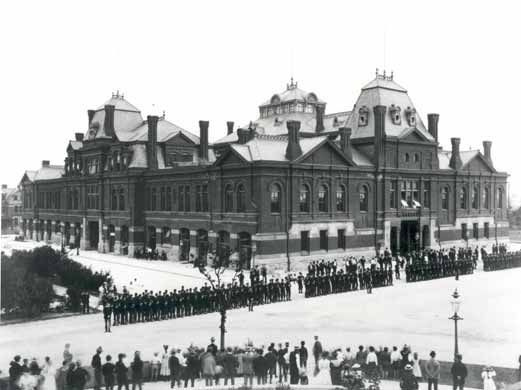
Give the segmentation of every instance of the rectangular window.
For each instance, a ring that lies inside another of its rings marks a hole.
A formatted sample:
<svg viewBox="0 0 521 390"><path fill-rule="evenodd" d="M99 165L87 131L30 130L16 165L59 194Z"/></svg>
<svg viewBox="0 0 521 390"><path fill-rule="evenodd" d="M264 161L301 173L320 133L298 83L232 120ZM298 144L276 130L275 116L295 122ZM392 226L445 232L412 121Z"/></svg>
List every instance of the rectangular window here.
<svg viewBox="0 0 521 390"><path fill-rule="evenodd" d="M184 186L180 186L179 189L178 207L178 211L185 211L184 208Z"/></svg>
<svg viewBox="0 0 521 390"><path fill-rule="evenodd" d="M473 238L477 240L478 238L479 240L479 227L478 223L473 223Z"/></svg>
<svg viewBox="0 0 521 390"><path fill-rule="evenodd" d="M423 206L427 208L430 208L431 202L431 183L429 182L424 182L423 185Z"/></svg>
<svg viewBox="0 0 521 390"><path fill-rule="evenodd" d="M338 244L338 249L346 250L346 243L345 230L343 229L339 229L338 232L338 238L337 236Z"/></svg>
<svg viewBox="0 0 521 390"><path fill-rule="evenodd" d="M309 231L301 231L300 233L301 239L300 237L301 248L301 252L306 252L304 253L309 254L310 248L310 244Z"/></svg>
<svg viewBox="0 0 521 390"><path fill-rule="evenodd" d="M191 207L190 190L190 186L184 186L184 199L185 203L184 207L184 211L189 212Z"/></svg>
<svg viewBox="0 0 521 390"><path fill-rule="evenodd" d="M323 250L328 251L328 230L320 230L320 249Z"/></svg>
<svg viewBox="0 0 521 390"><path fill-rule="evenodd" d="M165 211L166 209L166 192L165 187L161 187L160 192L160 209L161 211Z"/></svg>
<svg viewBox="0 0 521 390"><path fill-rule="evenodd" d="M462 223L461 226L461 237L464 241L465 240L468 238L467 233L467 225L466 223Z"/></svg>
<svg viewBox="0 0 521 390"><path fill-rule="evenodd" d="M484 225L484 237L488 239L489 237L489 222L485 222Z"/></svg>
<svg viewBox="0 0 521 390"><path fill-rule="evenodd" d="M208 185L203 185L202 188L202 202L201 200L202 206L202 210L203 212L207 212L209 210L208 199Z"/></svg>
<svg viewBox="0 0 521 390"><path fill-rule="evenodd" d="M171 187L167 187L166 190L166 211L171 211L172 209L172 192Z"/></svg>
<svg viewBox="0 0 521 390"><path fill-rule="evenodd" d="M196 192L195 207L195 211L198 212L202 211L201 208L201 202L202 194L201 187L200 185L196 185Z"/></svg>
<svg viewBox="0 0 521 390"><path fill-rule="evenodd" d="M395 209L397 208L397 183L394 179L390 184L390 208Z"/></svg>

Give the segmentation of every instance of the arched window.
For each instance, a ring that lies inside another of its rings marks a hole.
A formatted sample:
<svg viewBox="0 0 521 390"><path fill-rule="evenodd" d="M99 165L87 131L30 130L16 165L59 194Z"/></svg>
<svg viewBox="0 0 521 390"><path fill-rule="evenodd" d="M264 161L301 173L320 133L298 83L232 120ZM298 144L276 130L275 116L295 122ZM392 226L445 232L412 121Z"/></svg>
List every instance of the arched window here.
<svg viewBox="0 0 521 390"><path fill-rule="evenodd" d="M270 188L270 207L271 213L280 213L281 211L281 190L279 185L277 184L272 184Z"/></svg>
<svg viewBox="0 0 521 390"><path fill-rule="evenodd" d="M343 212L345 211L346 196L346 192L345 187L342 185L337 188L336 197L336 211Z"/></svg>
<svg viewBox="0 0 521 390"><path fill-rule="evenodd" d="M442 210L448 210L449 199L448 198L448 187L443 187L441 193L441 206Z"/></svg>
<svg viewBox="0 0 521 390"><path fill-rule="evenodd" d="M156 210L157 204L157 192L156 188L152 188L151 195L151 209L152 211Z"/></svg>
<svg viewBox="0 0 521 390"><path fill-rule="evenodd" d="M360 189L360 195L359 193L360 198L359 201L359 205L360 211L365 212L369 211L368 210L368 190L367 186L363 185Z"/></svg>
<svg viewBox="0 0 521 390"><path fill-rule="evenodd" d="M121 188L119 190L119 210L125 210L125 195L124 190L125 189Z"/></svg>
<svg viewBox="0 0 521 390"><path fill-rule="evenodd" d="M459 195L459 205L460 209L467 209L467 192L466 187L462 187L460 190Z"/></svg>
<svg viewBox="0 0 521 390"><path fill-rule="evenodd" d="M328 188L326 185L322 185L319 187L318 196L318 206L319 212L327 212L328 210L328 200L329 196L328 192Z"/></svg>
<svg viewBox="0 0 521 390"><path fill-rule="evenodd" d="M237 212L245 212L246 208L246 196L245 189L243 184L240 184L237 189Z"/></svg>
<svg viewBox="0 0 521 390"><path fill-rule="evenodd" d="M473 187L472 198L472 208L474 209L478 209L479 205L479 189L477 185Z"/></svg>
<svg viewBox="0 0 521 390"><path fill-rule="evenodd" d="M300 212L309 212L310 210L310 194L309 187L305 184L300 187L299 196L299 206Z"/></svg>
<svg viewBox="0 0 521 390"><path fill-rule="evenodd" d="M501 187L499 187L497 191L497 208L503 209L503 188Z"/></svg>
<svg viewBox="0 0 521 390"><path fill-rule="evenodd" d="M483 206L485 209L489 209L490 207L490 191L489 187L485 187L484 191L483 200Z"/></svg>
<svg viewBox="0 0 521 390"><path fill-rule="evenodd" d="M227 185L225 189L225 197L224 201L225 205L225 212L232 212L233 210L233 190L231 185Z"/></svg>
<svg viewBox="0 0 521 390"><path fill-rule="evenodd" d="M410 160L410 156L409 153L405 153L404 158L404 159L407 164Z"/></svg>

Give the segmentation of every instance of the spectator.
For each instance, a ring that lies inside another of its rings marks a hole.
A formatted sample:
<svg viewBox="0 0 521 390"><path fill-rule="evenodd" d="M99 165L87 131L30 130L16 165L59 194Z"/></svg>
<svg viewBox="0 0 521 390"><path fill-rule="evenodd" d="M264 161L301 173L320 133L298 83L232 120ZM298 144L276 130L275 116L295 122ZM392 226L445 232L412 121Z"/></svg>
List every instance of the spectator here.
<svg viewBox="0 0 521 390"><path fill-rule="evenodd" d="M383 350L380 355L380 364L382 376L383 380L384 379L388 378L391 368L391 362L390 353L388 347L384 347Z"/></svg>
<svg viewBox="0 0 521 390"><path fill-rule="evenodd" d="M143 369L144 365L142 359L141 361L140 352L136 351L134 355L134 359L131 365L132 373L132 390L135 390L137 386L140 390L142 390L143 376Z"/></svg>
<svg viewBox="0 0 521 390"><path fill-rule="evenodd" d="M419 386L416 378L413 374L413 368L410 364L406 364L404 368L404 371L402 375L402 378L400 382L400 386L401 390L417 390Z"/></svg>
<svg viewBox="0 0 521 390"><path fill-rule="evenodd" d="M352 352L350 347L347 347L345 357L347 365L351 367L355 362L356 356L354 352L353 351Z"/></svg>
<svg viewBox="0 0 521 390"><path fill-rule="evenodd" d="M175 349L172 349L168 361L168 366L170 374L170 387L173 388L175 384L176 382L179 388L180 386L180 370L181 368L179 360L176 355L176 353Z"/></svg>
<svg viewBox="0 0 521 390"><path fill-rule="evenodd" d="M422 377L422 373L421 370L419 357L417 352L414 352L413 355L412 360L413 374L416 378L418 382L420 382Z"/></svg>
<svg viewBox="0 0 521 390"><path fill-rule="evenodd" d="M94 371L94 390L100 390L102 383L102 369L101 356L102 348L100 345L96 350L95 354L92 358L91 365Z"/></svg>
<svg viewBox="0 0 521 390"><path fill-rule="evenodd" d="M15 390L19 389L19 383L18 383L23 371L22 369L22 365L20 363L21 359L20 355L16 355L13 360L10 364L9 373L9 384L10 390Z"/></svg>
<svg viewBox="0 0 521 390"><path fill-rule="evenodd" d="M243 356L243 368L244 386L248 386L249 382L249 386L253 386L253 378L254 374L253 367L253 361L255 357L255 355L253 351L251 346L249 346L246 352Z"/></svg>
<svg viewBox="0 0 521 390"><path fill-rule="evenodd" d="M425 370L427 378L428 384L428 390L432 390L433 385L434 386L434 390L438 390L438 383L440 376L440 369L441 371L440 363L436 359L436 354L433 350L430 353L430 358L425 364Z"/></svg>
<svg viewBox="0 0 521 390"><path fill-rule="evenodd" d="M66 382L67 372L69 367L69 363L64 360L61 367L57 369L55 375L56 389L59 390L66 390Z"/></svg>
<svg viewBox="0 0 521 390"><path fill-rule="evenodd" d="M369 352L367 355L365 363L366 365L366 370L367 374L370 378L374 378L377 376L378 362L377 355L373 346L369 346Z"/></svg>
<svg viewBox="0 0 521 390"><path fill-rule="evenodd" d="M163 379L170 377L169 362L170 354L169 356L168 349L168 345L163 345L163 352L162 356L161 361L160 377Z"/></svg>
<svg viewBox="0 0 521 390"><path fill-rule="evenodd" d="M201 371L202 375L205 380L205 386L213 386L213 379L215 375L216 367L216 363L215 358L212 352L213 349L208 345L207 351L202 354L200 358L201 364Z"/></svg>
<svg viewBox="0 0 521 390"><path fill-rule="evenodd" d="M490 366L485 366L487 367L484 367L481 375L483 382L483 389L486 390L496 390L496 386L494 380L495 375L496 377L496 373L494 369Z"/></svg>
<svg viewBox="0 0 521 390"><path fill-rule="evenodd" d="M72 375L72 390L83 390L88 381L89 381L90 377L89 373L83 368L79 359L76 363L75 368Z"/></svg>
<svg viewBox="0 0 521 390"><path fill-rule="evenodd" d="M275 350L271 347L266 354L265 357L267 369L267 374L269 377L269 383L272 384L272 379L275 375L276 378L276 374L277 356Z"/></svg>
<svg viewBox="0 0 521 390"><path fill-rule="evenodd" d="M106 362L102 367L102 373L104 380L106 390L113 390L115 382L114 379L115 370L115 366L112 362L111 359L112 361L111 355L107 355L106 358Z"/></svg>
<svg viewBox="0 0 521 390"><path fill-rule="evenodd" d="M36 376L40 375L41 370L35 357L33 357L29 366L29 373L32 375Z"/></svg>
<svg viewBox="0 0 521 390"><path fill-rule="evenodd" d="M72 363L73 357L73 355L70 350L70 344L68 343L66 344L65 345L63 355L63 360L67 362L68 363Z"/></svg>
<svg viewBox="0 0 521 390"><path fill-rule="evenodd" d="M228 347L227 351L223 359L223 366L224 386L227 386L229 379L233 387L236 384L234 379L237 374L238 360L232 353L232 348Z"/></svg>
<svg viewBox="0 0 521 390"><path fill-rule="evenodd" d="M358 348L358 352L356 354L356 361L359 365L363 367L365 365L366 361L366 355L364 349L364 348L361 344Z"/></svg>
<svg viewBox="0 0 521 390"><path fill-rule="evenodd" d="M453 389L455 390L459 387L459 390L463 390L464 388L465 380L467 376L467 369L465 365L462 361L462 354L456 355L454 364L452 365L451 372L453 380Z"/></svg>
<svg viewBox="0 0 521 390"><path fill-rule="evenodd" d="M308 352L307 348L305 346L305 342L303 341L301 341L301 345L299 349L299 359L300 367L302 367L307 368Z"/></svg>
<svg viewBox="0 0 521 390"><path fill-rule="evenodd" d="M318 338L318 336L314 336L314 340L315 340L313 347L313 354L315 362L315 367L317 370L318 366L318 361L323 351L322 345L321 344Z"/></svg>
<svg viewBox="0 0 521 390"><path fill-rule="evenodd" d="M118 356L118 361L115 365L116 377L117 384L118 386L118 390L121 390L124 385L125 389L125 390L129 390L128 373L128 368L125 364L124 362L125 354L121 353Z"/></svg>
<svg viewBox="0 0 521 390"><path fill-rule="evenodd" d="M392 371L392 378L397 379L399 379L399 374L401 367L401 355L398 351L397 347L393 345L393 350L390 355Z"/></svg>
<svg viewBox="0 0 521 390"><path fill-rule="evenodd" d="M199 370L199 361L194 352L195 351L190 351L187 356L186 360L186 364L185 381L184 387L188 387L187 386L189 380L191 383L191 387L195 387L194 386L195 379L198 374Z"/></svg>
<svg viewBox="0 0 521 390"><path fill-rule="evenodd" d="M256 355L253 360L253 370L257 379L257 384L260 385L265 385L266 383L266 361L263 355L263 351L264 350L261 349L257 350Z"/></svg>
<svg viewBox="0 0 521 390"><path fill-rule="evenodd" d="M518 381L521 381L521 354L518 359L519 366L518 373Z"/></svg>
<svg viewBox="0 0 521 390"><path fill-rule="evenodd" d="M156 351L150 361L151 371L151 381L156 381L159 379L159 375L161 366L161 360L159 357L158 351L157 353Z"/></svg>

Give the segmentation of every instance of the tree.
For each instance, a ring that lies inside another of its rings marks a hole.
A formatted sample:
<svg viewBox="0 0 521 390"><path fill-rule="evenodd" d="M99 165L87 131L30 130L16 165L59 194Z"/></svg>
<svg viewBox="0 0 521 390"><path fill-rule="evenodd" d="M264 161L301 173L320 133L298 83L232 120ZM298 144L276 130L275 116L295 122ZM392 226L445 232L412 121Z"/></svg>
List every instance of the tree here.
<svg viewBox="0 0 521 390"><path fill-rule="evenodd" d="M220 315L220 349L224 351L225 345L226 321L227 317L227 312L230 308L231 304L230 295L226 290L223 281L224 274L230 265L230 257L228 253L218 255L212 253L207 255L213 260L211 266L206 266L200 263L198 268L200 273L204 275L209 282L212 290L216 293L217 297L218 310ZM235 272L231 280L232 285L236 280L241 271L239 266L235 271Z"/></svg>

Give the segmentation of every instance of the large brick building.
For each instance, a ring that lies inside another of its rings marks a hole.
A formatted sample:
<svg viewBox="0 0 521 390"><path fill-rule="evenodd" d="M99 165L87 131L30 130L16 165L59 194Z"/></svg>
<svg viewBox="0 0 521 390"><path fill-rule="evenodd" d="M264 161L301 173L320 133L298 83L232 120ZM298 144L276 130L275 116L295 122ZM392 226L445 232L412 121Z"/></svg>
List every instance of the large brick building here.
<svg viewBox="0 0 521 390"><path fill-rule="evenodd" d="M64 166L52 166L45 160L39 170L26 172L21 181L24 208L22 232L34 239L76 244L85 249L133 255L137 249L150 248L165 251L171 260L187 259L190 254L204 260L209 250L228 255L247 266L264 263L277 267L290 267L303 261L347 254L370 253L387 246L396 252L427 247L494 242L508 239L506 196L507 174L495 170L491 157L491 142L483 141L483 150L460 151L460 138L451 138L452 150L444 151L438 145L438 114L428 114L426 125L406 91L389 76L377 72L376 78L363 87L352 111L325 114L326 103L315 94L304 92L292 80L283 92L274 95L259 107L259 118L235 130L233 122L227 122L227 135L213 144L208 143L209 122L199 121L199 136L183 129L161 116L144 116L119 93L95 110L88 110L88 129L69 142Z"/></svg>

